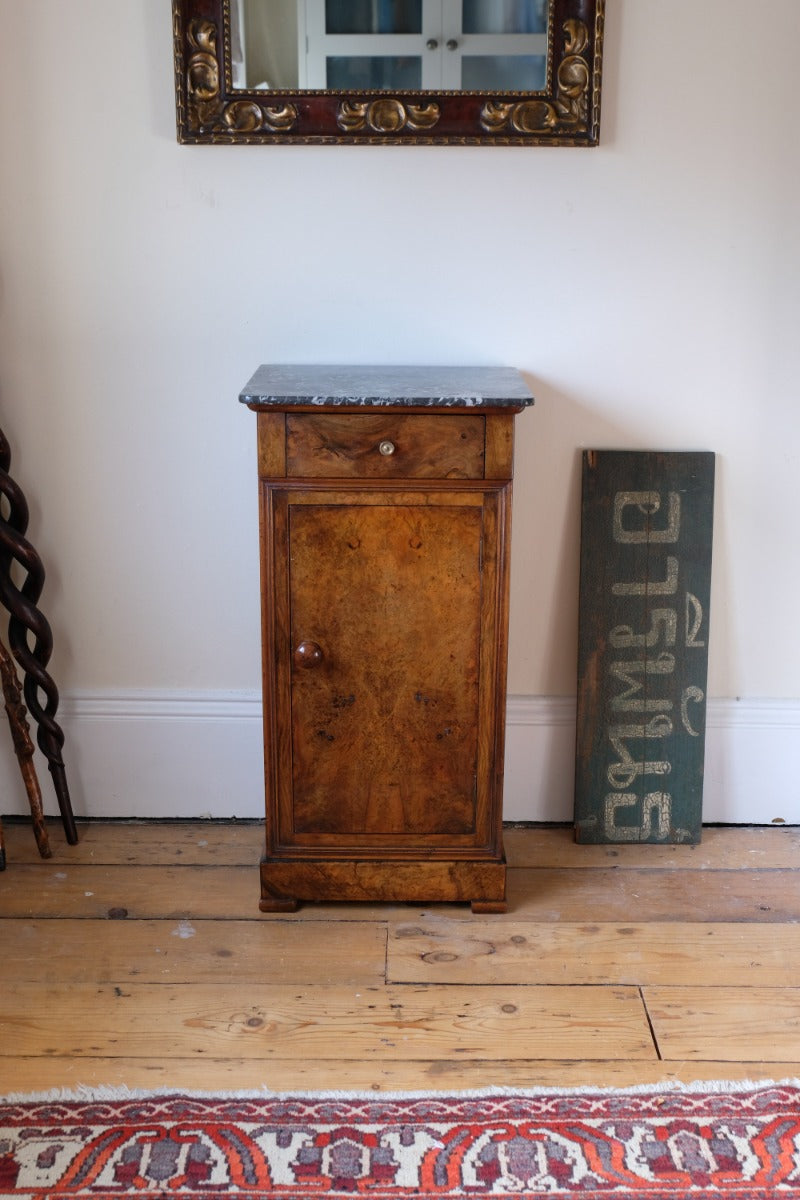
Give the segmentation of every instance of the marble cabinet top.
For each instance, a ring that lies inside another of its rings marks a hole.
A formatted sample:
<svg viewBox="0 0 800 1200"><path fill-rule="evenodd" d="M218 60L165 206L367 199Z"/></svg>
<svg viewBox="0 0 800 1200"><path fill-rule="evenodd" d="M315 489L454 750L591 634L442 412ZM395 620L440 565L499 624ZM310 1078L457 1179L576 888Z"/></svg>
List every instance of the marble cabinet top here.
<svg viewBox="0 0 800 1200"><path fill-rule="evenodd" d="M393 406L443 408L505 408L519 409L533 404L534 399L518 370L510 368L478 366L414 366L278 365L268 364L260 366L239 396L240 401L253 407L328 406L380 407Z"/></svg>

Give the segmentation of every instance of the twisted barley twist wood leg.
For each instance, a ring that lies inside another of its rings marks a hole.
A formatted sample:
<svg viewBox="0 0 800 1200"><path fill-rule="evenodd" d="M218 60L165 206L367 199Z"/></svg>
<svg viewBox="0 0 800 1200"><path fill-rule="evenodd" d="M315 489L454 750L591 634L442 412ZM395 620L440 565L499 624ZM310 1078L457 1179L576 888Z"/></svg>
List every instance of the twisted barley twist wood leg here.
<svg viewBox="0 0 800 1200"><path fill-rule="evenodd" d="M47 758L57 797L67 841L71 844L77 843L78 836L71 804L62 755L64 734L54 717L58 706L58 690L46 669L52 650L52 635L49 624L37 607L46 574L38 554L24 536L28 522L28 508L22 491L9 475L10 449L4 434L0 429L0 493L7 513L0 512L0 600L10 615L8 634L10 650L23 672L23 689L28 711L37 724L37 738L40 749ZM26 577L19 587L11 577L14 565Z"/></svg>
<svg viewBox="0 0 800 1200"><path fill-rule="evenodd" d="M12 658L5 646L0 641L0 677L2 681L2 690L12 736L12 740L30 805L34 833L41 858L48 858L52 856L43 810L41 793L33 759L34 749L26 716L26 710L21 697L19 682ZM6 865L2 827L0 824L0 870L4 870Z"/></svg>

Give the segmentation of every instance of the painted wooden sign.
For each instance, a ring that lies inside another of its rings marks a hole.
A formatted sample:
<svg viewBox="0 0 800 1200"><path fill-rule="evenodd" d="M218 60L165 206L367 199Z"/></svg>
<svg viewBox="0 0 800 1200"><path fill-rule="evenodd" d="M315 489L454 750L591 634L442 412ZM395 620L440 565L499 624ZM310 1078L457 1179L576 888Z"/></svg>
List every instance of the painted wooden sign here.
<svg viewBox="0 0 800 1200"><path fill-rule="evenodd" d="M585 451L583 465L575 820L576 841L590 843L653 842L694 843L701 839L714 476L715 458L711 452Z"/></svg>

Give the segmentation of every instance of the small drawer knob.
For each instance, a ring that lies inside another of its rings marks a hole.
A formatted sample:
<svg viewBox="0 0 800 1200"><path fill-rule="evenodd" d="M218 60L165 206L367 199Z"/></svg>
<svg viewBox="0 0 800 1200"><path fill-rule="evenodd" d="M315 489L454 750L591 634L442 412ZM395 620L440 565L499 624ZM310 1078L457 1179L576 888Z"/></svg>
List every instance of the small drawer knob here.
<svg viewBox="0 0 800 1200"><path fill-rule="evenodd" d="M321 648L316 642L310 641L301 641L294 650L293 659L296 666L305 669L313 668L319 666L323 660L323 653Z"/></svg>
<svg viewBox="0 0 800 1200"><path fill-rule="evenodd" d="M382 440L379 444L378 448L381 455L388 457L394 454L396 449L395 444L390 440Z"/></svg>
<svg viewBox="0 0 800 1200"><path fill-rule="evenodd" d="M438 49L438 40L434 38L429 38L426 43L427 48L432 51Z"/></svg>

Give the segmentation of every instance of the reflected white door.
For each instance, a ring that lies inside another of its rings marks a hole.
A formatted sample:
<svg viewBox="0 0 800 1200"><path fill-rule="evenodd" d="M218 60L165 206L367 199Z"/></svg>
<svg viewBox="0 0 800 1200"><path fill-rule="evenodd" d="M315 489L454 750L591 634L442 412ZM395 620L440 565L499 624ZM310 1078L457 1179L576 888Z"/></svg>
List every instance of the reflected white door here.
<svg viewBox="0 0 800 1200"><path fill-rule="evenodd" d="M543 90L546 84L547 24L547 0L442 0L442 88L472 91L488 90L498 92Z"/></svg>
<svg viewBox="0 0 800 1200"><path fill-rule="evenodd" d="M535 91L545 87L547 0L300 0L299 43L302 87L344 90L448 90Z"/></svg>

